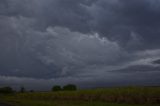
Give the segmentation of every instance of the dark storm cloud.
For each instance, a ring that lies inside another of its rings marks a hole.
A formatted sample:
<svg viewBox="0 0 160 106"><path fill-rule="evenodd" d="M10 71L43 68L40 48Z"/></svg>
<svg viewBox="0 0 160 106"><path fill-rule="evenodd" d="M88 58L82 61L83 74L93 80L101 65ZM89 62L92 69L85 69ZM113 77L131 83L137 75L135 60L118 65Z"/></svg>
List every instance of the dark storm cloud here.
<svg viewBox="0 0 160 106"><path fill-rule="evenodd" d="M153 61L153 64L160 64L160 59Z"/></svg>
<svg viewBox="0 0 160 106"><path fill-rule="evenodd" d="M68 1L64 0L45 0L47 1L41 0L34 0L30 1L26 0L13 0L15 1L7 0L3 0L5 1L1 1L1 8L2 8L0 13L3 15L12 16L18 16L31 17L36 19L38 25L34 27L40 27L43 31L44 29L42 28L45 28L49 26L59 26L68 27L73 30L77 30L79 31L86 32L90 31L89 24L90 18L91 18L87 11L85 7L84 7L85 5L89 6L96 0L83 0L79 1L71 0Z"/></svg>
<svg viewBox="0 0 160 106"><path fill-rule="evenodd" d="M160 71L160 67L159 66L155 66L143 65L138 65L134 66L131 66L124 69L116 70L116 72L125 73L131 73L142 72L146 73L144 72L149 72Z"/></svg>
<svg viewBox="0 0 160 106"><path fill-rule="evenodd" d="M159 20L160 16L159 5L159 1L155 0L150 1L148 0L140 0L142 1L136 0L132 1L122 0L114 0L110 1L102 0L85 0L77 1L71 0L67 1L63 0L45 0L47 1L39 0L28 1L26 0L13 0L15 1L7 0L1 0L1 14L9 16L19 16L30 17L35 18L38 25L33 27L40 27L43 31L43 28L50 26L59 26L66 27L70 29L75 31L86 32L92 32L94 31L100 33L100 34L120 43L124 47L130 50L134 49L138 49L159 48L158 43L159 45L159 24L160 24Z"/></svg>
<svg viewBox="0 0 160 106"><path fill-rule="evenodd" d="M62 84L74 81L81 85L84 83L91 83L95 86L102 86L105 82L111 85L124 82L126 79L138 81L135 77L129 77L133 74L139 78L142 82L146 83L153 79L158 79L159 72L158 73L159 68L160 48L160 32L159 28L160 24L160 0L136 0L132 1L126 0L51 0L1 0L0 3L0 75L0 82L9 83L21 84L24 82L27 84L32 81L36 83L39 83L37 78L46 79L42 81L45 85L46 82L52 83L53 82ZM13 79L13 81L6 82L6 79ZM150 79L146 78L145 75L152 77ZM150 72L153 74L147 75L145 74ZM144 75L139 74L141 71ZM102 83L96 84L97 81ZM124 74L128 74L126 78ZM22 78L22 82L18 81ZM95 76L98 79L95 81ZM154 83L159 83L158 80ZM112 70L118 70L113 72ZM125 83L129 85L129 82Z"/></svg>
<svg viewBox="0 0 160 106"><path fill-rule="evenodd" d="M51 75L50 72L51 74L50 70L58 70L58 68L53 66L47 66L40 61L39 60L39 59L34 56L36 55L32 50L32 46L35 46L36 41L35 40L39 39L38 43L42 38L41 37L35 38L36 37L36 34L34 34L35 37L32 37L25 32L25 30L30 30L27 28L31 25L26 24L31 22L33 21L27 20L28 19L22 17L18 19L10 17L6 17L2 16L0 21L0 33L1 31L0 48L1 52L0 53L0 69L1 69L0 73L1 75L25 77L35 77L40 78L43 76L44 78L48 78L48 76L52 77L57 76L57 73L56 72ZM34 70L38 70L39 74L36 73L38 72ZM34 40L34 43L31 41L32 40ZM31 42L33 43L31 44L30 44Z"/></svg>
<svg viewBox="0 0 160 106"><path fill-rule="evenodd" d="M153 1L145 0L140 0L142 1L136 0L132 1L124 0L115 0L111 1L99 0L95 5L94 3L90 9L90 10L95 18L93 22L95 25L95 30L97 30L104 36L106 36L111 39L117 41L128 49L138 49L138 48L142 49L155 48L159 48L158 43L159 45L159 23L160 15L159 6L160 4L158 0L151 0ZM140 41L133 44L129 43L133 40L137 40Z"/></svg>

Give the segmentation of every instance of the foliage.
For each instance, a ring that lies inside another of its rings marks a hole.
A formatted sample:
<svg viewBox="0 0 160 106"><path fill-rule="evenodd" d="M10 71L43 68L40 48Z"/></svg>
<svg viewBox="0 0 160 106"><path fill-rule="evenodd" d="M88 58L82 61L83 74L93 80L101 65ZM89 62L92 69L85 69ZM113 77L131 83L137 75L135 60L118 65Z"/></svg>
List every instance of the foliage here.
<svg viewBox="0 0 160 106"><path fill-rule="evenodd" d="M30 90L31 93L35 92L33 91L35 90Z"/></svg>
<svg viewBox="0 0 160 106"><path fill-rule="evenodd" d="M56 85L54 87L53 85L52 91L61 91L62 90L61 87L62 86Z"/></svg>
<svg viewBox="0 0 160 106"><path fill-rule="evenodd" d="M24 93L25 92L25 88L23 87L21 87L20 90L21 93Z"/></svg>
<svg viewBox="0 0 160 106"><path fill-rule="evenodd" d="M73 91L77 90L77 89L76 85L70 84L66 85L63 87L63 90L69 91Z"/></svg>
<svg viewBox="0 0 160 106"><path fill-rule="evenodd" d="M0 89L0 93L2 94L6 94L13 93L14 92L12 88L10 87L3 87L1 88Z"/></svg>

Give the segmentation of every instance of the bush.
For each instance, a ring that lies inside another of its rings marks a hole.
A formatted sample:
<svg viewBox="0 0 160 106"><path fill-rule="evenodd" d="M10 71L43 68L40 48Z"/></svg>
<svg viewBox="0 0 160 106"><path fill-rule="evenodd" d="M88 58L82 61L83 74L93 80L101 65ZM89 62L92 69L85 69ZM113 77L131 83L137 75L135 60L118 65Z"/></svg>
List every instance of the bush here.
<svg viewBox="0 0 160 106"><path fill-rule="evenodd" d="M34 90L30 90L31 93L36 92Z"/></svg>
<svg viewBox="0 0 160 106"><path fill-rule="evenodd" d="M63 87L63 90L72 91L78 90L77 89L76 85L70 84L66 85Z"/></svg>
<svg viewBox="0 0 160 106"><path fill-rule="evenodd" d="M61 86L57 85L55 86L53 86L52 91L61 91L61 89L62 91Z"/></svg>
<svg viewBox="0 0 160 106"><path fill-rule="evenodd" d="M21 87L20 90L21 93L24 93L26 91L24 87Z"/></svg>
<svg viewBox="0 0 160 106"><path fill-rule="evenodd" d="M10 87L2 87L4 88L0 88L0 93L5 94L13 93L14 92L12 88Z"/></svg>

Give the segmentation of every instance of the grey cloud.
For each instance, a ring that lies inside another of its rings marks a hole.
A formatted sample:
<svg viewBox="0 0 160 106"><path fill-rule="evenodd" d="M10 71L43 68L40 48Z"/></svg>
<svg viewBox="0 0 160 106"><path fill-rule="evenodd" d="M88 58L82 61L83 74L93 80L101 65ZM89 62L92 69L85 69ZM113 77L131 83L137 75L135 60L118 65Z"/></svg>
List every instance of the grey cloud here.
<svg viewBox="0 0 160 106"><path fill-rule="evenodd" d="M32 27L33 20L29 18L25 18L21 16L22 17L1 17L2 23L8 26L3 26L1 31L4 36L1 43L2 47L1 48L2 52L1 53L1 70L5 70L0 72L2 76L3 75L12 76L27 77L46 78L50 78L54 77L74 75L74 73L80 73L74 70L79 70L89 66L95 65L99 65L116 64L117 59L122 58L123 54L120 47L114 42L111 42L105 38L99 38L99 34L85 34L78 32L72 32L67 28L55 27L48 27L45 32L33 30ZM15 32L11 34L9 31Z"/></svg>
<svg viewBox="0 0 160 106"><path fill-rule="evenodd" d="M47 66L42 63L39 59L35 57L37 55L32 48L37 45L39 45L39 42L44 43L40 41L44 38L39 35L38 39L36 36L36 31L35 34L33 31L32 35L30 35L32 31L30 28L30 25L27 24L33 22L29 19L21 17L17 19L18 18L8 17L0 17L1 21L0 28L1 26L1 35L0 50L1 48L0 57L0 63L1 63L0 67L1 71L0 70L1 75L15 76L24 77L22 76L31 77L38 77L44 76L44 78L48 78L51 72L49 71L53 70L57 70L59 68L57 68L53 66ZM56 76L56 73L53 73L51 77ZM40 73L38 74L37 75L37 70Z"/></svg>
<svg viewBox="0 0 160 106"><path fill-rule="evenodd" d="M89 26L88 22L89 23L90 16L87 12L83 5L88 5L92 4L93 1L96 1L94 0L85 0L77 1L71 0L67 1L63 0L45 0L47 1L41 0L34 0L30 1L26 0L20 1L22 0L16 0L12 1L10 0L6 0L8 1L3 1L1 5L2 10L1 11L1 15L10 16L18 16L31 17L36 19L38 26L34 26L44 30L43 28L45 28L49 26L59 26L68 27L73 30L76 30L84 32L88 32L88 30L90 30Z"/></svg>
<svg viewBox="0 0 160 106"><path fill-rule="evenodd" d="M0 75L4 75L10 77L16 77L15 81L26 78L24 82L28 81L31 82L30 78L36 80L41 79L45 79L44 83L48 82L48 80L54 78L59 79L61 83L65 82L66 83L74 79L81 85L86 82L86 84L91 83L95 86L101 86L106 83L110 85L123 83L126 72L127 74L126 78L135 83L139 80L145 83L149 82L150 84L154 82L149 80L158 80L159 60L160 56L159 47L160 38L159 25L160 13L159 8L160 2L157 0L136 0L132 1L124 0L82 0L78 1L72 0L34 0L30 1L26 0L1 0L0 3ZM8 79L3 77L1 82L5 83L4 79ZM97 85L96 81L100 82L102 84ZM109 72L116 69L115 73ZM149 75L152 78L144 78ZM130 77L133 75L139 78ZM71 76L71 79L64 81ZM95 82L95 77L98 77ZM160 83L158 81L154 83Z"/></svg>
<svg viewBox="0 0 160 106"><path fill-rule="evenodd" d="M142 1L136 0L132 1L122 0L114 0L110 1L102 0L84 0L78 1L70 0L66 1L62 0L53 0L55 1L49 0L45 1L41 0L35 0L31 1L23 0L24 1L18 0L13 0L15 1L7 0L1 2L1 15L10 16L18 16L31 17L35 19L37 25L34 26L34 28L44 30L50 26L57 26L66 27L74 31L77 31L85 33L94 32L98 32L100 35L105 36L110 39L118 42L122 46L128 50L146 49L150 49L159 48L158 43L159 45L159 17L160 19L159 5L160 3L156 0L148 1L150 0L140 0Z"/></svg>
<svg viewBox="0 0 160 106"><path fill-rule="evenodd" d="M160 59L153 61L153 64L160 64Z"/></svg>
<svg viewBox="0 0 160 106"><path fill-rule="evenodd" d="M158 48L160 47L156 44L159 44L159 22L160 14L159 9L155 8L155 6L159 5L159 2L156 2L157 0L150 1L146 0L140 0L142 1L136 0L132 1L122 0L114 0L113 2L101 0L98 1L98 2L94 4L90 7L89 8L94 17L93 24L95 27L94 29L96 30L104 36L116 41L124 47L128 49L128 50L141 49L147 49ZM134 45L127 45L130 41L133 39L132 32L136 34L141 43L141 44L134 43Z"/></svg>
<svg viewBox="0 0 160 106"><path fill-rule="evenodd" d="M69 29L65 28L56 27L54 28L49 28L47 29L49 33L51 33L52 36L54 36L54 39L50 39L46 45L47 46L46 50L46 54L41 54L40 58L41 58L44 63L49 64L54 64L62 68L62 74L67 74L67 71L71 72L72 74L78 70L80 69L83 70L83 68L88 67L94 65L99 65L104 64L102 65L116 64L116 61L122 56L123 56L121 49L115 42L111 42L104 38L99 38L98 34L90 35L83 34L78 32L71 32ZM89 72L92 70L88 70Z"/></svg>
<svg viewBox="0 0 160 106"><path fill-rule="evenodd" d="M159 66L155 66L143 65L134 65L136 66L131 66L124 69L116 70L116 72L125 73L131 73L144 72L144 73L147 72L153 72L154 73L156 71L160 71L160 67ZM114 71L115 71L115 70L114 69Z"/></svg>
<svg viewBox="0 0 160 106"><path fill-rule="evenodd" d="M72 77L67 77L51 79L39 79L20 77L22 78L16 77L12 77L0 76L0 80L1 86L11 86L18 90L21 86L23 86L28 90L32 89L41 90L50 90L50 88L54 85L58 84L62 85L62 86L66 84L71 83L78 85L79 88L95 88L100 87L123 86L131 86L138 85L149 86L147 85L153 86L157 86L160 84L159 80L160 80L159 76L160 74L159 72L148 72L150 71L146 72L131 73L126 74L122 73L112 73L114 72L104 74L100 76L92 77L76 77L78 76Z"/></svg>

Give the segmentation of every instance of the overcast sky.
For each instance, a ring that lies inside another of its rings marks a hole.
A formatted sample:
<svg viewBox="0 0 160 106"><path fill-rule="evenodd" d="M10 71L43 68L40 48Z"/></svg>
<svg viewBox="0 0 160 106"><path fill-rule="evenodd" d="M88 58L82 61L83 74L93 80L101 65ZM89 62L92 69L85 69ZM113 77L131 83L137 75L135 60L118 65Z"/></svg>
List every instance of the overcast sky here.
<svg viewBox="0 0 160 106"><path fill-rule="evenodd" d="M47 90L53 85L58 84L62 85L70 83L76 84L81 88L89 88L113 86L136 85L148 85L146 86L160 85L160 8L160 0L0 0L0 86L11 86L16 88L23 86L29 89L34 89Z"/></svg>

